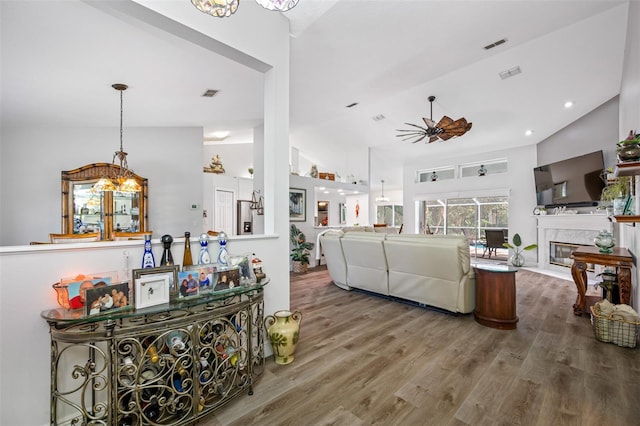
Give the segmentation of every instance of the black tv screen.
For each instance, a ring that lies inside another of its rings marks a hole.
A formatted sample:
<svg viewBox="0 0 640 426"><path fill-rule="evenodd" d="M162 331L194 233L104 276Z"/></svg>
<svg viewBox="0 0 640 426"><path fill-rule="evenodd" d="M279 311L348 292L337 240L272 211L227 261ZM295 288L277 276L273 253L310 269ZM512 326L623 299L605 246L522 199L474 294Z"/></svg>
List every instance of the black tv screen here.
<svg viewBox="0 0 640 426"><path fill-rule="evenodd" d="M603 154L602 150L534 168L534 173L537 201L538 205L547 207L568 206L588 206L595 205L600 199L605 183L601 177L604 169Z"/></svg>

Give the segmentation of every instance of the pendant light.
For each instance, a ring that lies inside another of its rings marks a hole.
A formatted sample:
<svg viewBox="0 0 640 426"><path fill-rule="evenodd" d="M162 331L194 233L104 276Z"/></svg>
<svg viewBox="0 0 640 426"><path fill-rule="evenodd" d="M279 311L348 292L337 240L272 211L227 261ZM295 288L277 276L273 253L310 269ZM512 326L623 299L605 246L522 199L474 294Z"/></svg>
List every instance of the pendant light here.
<svg viewBox="0 0 640 426"><path fill-rule="evenodd" d="M92 192L116 191L129 193L141 191L141 186L133 177L133 171L129 169L127 159L127 153L123 149L123 92L129 87L124 84L113 84L112 87L120 92L120 149L114 153L112 160L113 165L118 167L118 171L114 177L102 177L92 188ZM116 165L116 157L120 164Z"/></svg>
<svg viewBox="0 0 640 426"><path fill-rule="evenodd" d="M389 202L389 198L385 197L384 194L384 180L381 180L382 188L381 196L376 198L375 201L380 203L383 202Z"/></svg>

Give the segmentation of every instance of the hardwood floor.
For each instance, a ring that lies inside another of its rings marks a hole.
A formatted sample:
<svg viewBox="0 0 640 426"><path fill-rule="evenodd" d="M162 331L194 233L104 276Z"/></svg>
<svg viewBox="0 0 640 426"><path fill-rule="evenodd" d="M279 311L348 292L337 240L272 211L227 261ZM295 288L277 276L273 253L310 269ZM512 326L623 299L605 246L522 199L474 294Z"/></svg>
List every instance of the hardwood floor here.
<svg viewBox="0 0 640 426"><path fill-rule="evenodd" d="M572 307L577 292L572 282L524 270L517 272L517 312L520 319L516 330L503 331L485 327L475 322L472 315L455 316L419 308L353 291L349 292L332 285L325 268L314 268L308 274L291 276L291 309L302 311L300 338L293 364L278 366L267 358L265 371L254 387L255 395L237 398L202 424L209 425L541 425L640 425L640 349L630 349L596 341L588 317L574 317Z"/></svg>

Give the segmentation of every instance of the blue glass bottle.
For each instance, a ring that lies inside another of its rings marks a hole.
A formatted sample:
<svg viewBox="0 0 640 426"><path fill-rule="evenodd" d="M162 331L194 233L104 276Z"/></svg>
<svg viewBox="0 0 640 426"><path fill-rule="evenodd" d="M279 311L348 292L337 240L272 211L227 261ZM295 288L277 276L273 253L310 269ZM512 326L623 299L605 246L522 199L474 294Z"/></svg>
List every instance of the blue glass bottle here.
<svg viewBox="0 0 640 426"><path fill-rule="evenodd" d="M151 244L151 235L145 235L144 250L142 261L142 268L155 268L155 259L152 251Z"/></svg>
<svg viewBox="0 0 640 426"><path fill-rule="evenodd" d="M211 263L211 260L210 255L208 251L208 243L209 239L208 234L204 233L202 235L201 233L199 240L201 248L199 255L198 262L198 264L207 264Z"/></svg>

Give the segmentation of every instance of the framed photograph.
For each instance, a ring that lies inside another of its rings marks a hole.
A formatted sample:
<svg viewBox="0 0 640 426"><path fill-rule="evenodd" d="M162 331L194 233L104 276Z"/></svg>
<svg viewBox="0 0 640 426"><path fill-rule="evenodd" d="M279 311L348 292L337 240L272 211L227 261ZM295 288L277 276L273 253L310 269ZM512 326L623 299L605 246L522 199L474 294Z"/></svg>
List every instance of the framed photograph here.
<svg viewBox="0 0 640 426"><path fill-rule="evenodd" d="M168 275L169 279L169 290L171 294L175 296L177 292L178 273L180 266L178 265L173 265L171 266L163 266L151 268L134 269L132 272L133 279L134 281L147 275Z"/></svg>
<svg viewBox="0 0 640 426"><path fill-rule="evenodd" d="M235 288L236 286L240 285L240 269L237 267L233 267L229 268L218 270L218 279L213 289L214 292L223 291Z"/></svg>
<svg viewBox="0 0 640 426"><path fill-rule="evenodd" d="M289 195L289 203L290 221L299 221L303 222L306 221L306 190L304 189L290 188Z"/></svg>
<svg viewBox="0 0 640 426"><path fill-rule="evenodd" d="M73 310L83 308L87 306L86 299L86 291L91 289L105 287L111 284L111 277L106 276L101 278L96 278L85 276L80 280L65 283L68 294L68 299L69 309Z"/></svg>
<svg viewBox="0 0 640 426"><path fill-rule="evenodd" d="M183 267L183 272L192 271L196 273L198 283L199 287L199 293L204 293L212 291L218 279L217 269L218 265L213 263L211 264L189 265ZM188 281L188 274L187 276L187 283Z"/></svg>
<svg viewBox="0 0 640 426"><path fill-rule="evenodd" d="M198 280L198 270L185 270L178 273L178 291L177 298L180 299L191 297L195 297L200 295L200 286Z"/></svg>
<svg viewBox="0 0 640 426"><path fill-rule="evenodd" d="M166 273L165 274L145 275L135 280L135 305L136 309L140 309L163 304L169 303L170 299L170 274Z"/></svg>
<svg viewBox="0 0 640 426"><path fill-rule="evenodd" d="M120 309L129 308L131 299L130 294L130 287L128 282L105 285L97 284L93 287L85 290L86 299L85 310L86 315L94 315Z"/></svg>

